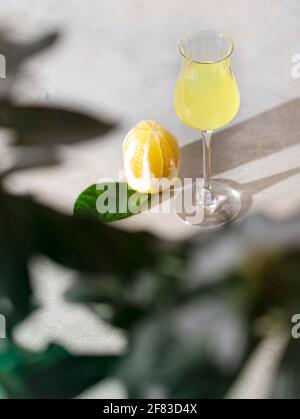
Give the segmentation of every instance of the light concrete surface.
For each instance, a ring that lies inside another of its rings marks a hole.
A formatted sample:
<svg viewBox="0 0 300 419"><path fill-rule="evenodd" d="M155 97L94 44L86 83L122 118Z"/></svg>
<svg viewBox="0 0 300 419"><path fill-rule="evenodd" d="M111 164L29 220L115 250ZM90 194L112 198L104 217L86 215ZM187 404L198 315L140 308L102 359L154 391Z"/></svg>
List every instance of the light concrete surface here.
<svg viewBox="0 0 300 419"><path fill-rule="evenodd" d="M16 87L15 94L19 101L33 101L39 103L65 103L98 114L105 114L120 121L119 128L101 140L63 148L64 163L58 168L29 171L10 178L11 188L34 193L41 201L70 212L73 202L82 189L103 177L117 178L122 165L121 143L128 130L141 119L154 119L160 121L176 135L182 148L182 175L201 174L201 155L198 134L181 123L173 111L172 102L173 91L180 64L177 44L182 36L193 30L211 28L228 33L235 42L234 67L241 91L241 111L232 126L215 135L213 147L215 173L232 181L245 192L244 213L260 210L280 217L299 209L300 197L300 100L300 80L292 77L292 56L300 53L300 33L299 28L300 0L226 0L112 0L108 1L82 0L0 0L0 24L5 27L12 27L21 39L27 39L47 29L60 28L63 35L60 44L48 53L34 59L26 68L26 75ZM32 316L17 334L19 341L29 347L38 348L53 338L74 351L102 352L121 351L126 343L121 333L99 324L84 308L68 305L62 301L61 292L68 284L70 273L45 261L38 261L34 267L38 292L45 308ZM178 239L192 235L200 230L185 225L174 215L140 215L119 223L122 227L135 230L147 229L164 237ZM261 397L267 394L261 387L262 377L252 365L239 386L242 397ZM118 383L104 383L101 387L86 393L84 397L125 396L124 390ZM268 370L273 371L280 345L276 338L268 349L260 353L260 365L268 365ZM6 138L6 133L2 132L1 137Z"/></svg>

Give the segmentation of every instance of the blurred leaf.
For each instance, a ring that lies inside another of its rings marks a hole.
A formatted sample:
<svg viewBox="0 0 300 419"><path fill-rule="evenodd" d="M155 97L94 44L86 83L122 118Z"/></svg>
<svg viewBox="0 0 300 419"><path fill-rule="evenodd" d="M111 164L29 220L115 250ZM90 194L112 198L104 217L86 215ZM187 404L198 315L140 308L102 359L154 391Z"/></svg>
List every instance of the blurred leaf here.
<svg viewBox="0 0 300 419"><path fill-rule="evenodd" d="M116 182L114 183L101 183L93 185L88 188L80 194L75 203L74 210L74 215L91 215L98 218L102 222L106 223L123 219L135 214L141 210L144 204L148 201L149 195L142 193L138 193L128 186L126 182L120 183ZM111 200L113 205L113 209L104 208L105 212L100 212L101 207L97 206L97 202L100 196L104 194ZM129 200L131 203L129 206Z"/></svg>
<svg viewBox="0 0 300 419"><path fill-rule="evenodd" d="M31 246L30 237L26 237L27 227L10 217L10 210L5 200L1 199L1 192L0 194L0 252L1 256L0 271L0 313L6 316L8 329L9 334L14 325L21 320L31 312L33 308L31 301L32 293L28 269L28 258Z"/></svg>
<svg viewBox="0 0 300 419"><path fill-rule="evenodd" d="M97 137L103 135L113 128L112 124L77 111L57 107L19 106L2 102L0 105L0 126L14 129L15 135L15 145L35 145L64 144L77 142Z"/></svg>
<svg viewBox="0 0 300 419"><path fill-rule="evenodd" d="M151 308L153 308L153 315L156 308L151 295L147 296L146 294L141 298L137 297L136 282L128 278L104 277L90 279L80 277L66 293L66 298L70 301L89 305L91 309L103 319L113 325L120 328L129 329L140 320L151 313ZM147 288L141 287L140 293L147 292ZM104 304L104 312L101 304ZM108 312L105 308L109 306Z"/></svg>
<svg viewBox="0 0 300 419"><path fill-rule="evenodd" d="M62 265L81 271L120 274L125 276L143 267L155 264L159 257L161 250L166 244L146 233L130 233L107 226L94 219L78 216L67 216L35 202L30 197L12 195L1 191L0 196L0 203L4 200L10 219L10 223L14 226L22 226L20 232L24 249L29 248L29 254L44 254Z"/></svg>
<svg viewBox="0 0 300 419"><path fill-rule="evenodd" d="M79 276L70 289L66 292L66 298L71 301L87 304L103 319L111 324L120 328L131 329L138 322L144 319L166 311L171 309L184 294L182 284L179 283L177 278L164 275L159 272L159 264L154 272L150 267L136 272L129 277L97 275L91 276ZM110 310L105 310L108 305ZM104 311L101 309L104 304Z"/></svg>
<svg viewBox="0 0 300 419"><path fill-rule="evenodd" d="M300 399L300 341L295 339L291 339L286 350L284 354L274 381L273 387L271 393L271 398L276 399Z"/></svg>
<svg viewBox="0 0 300 419"><path fill-rule="evenodd" d="M60 346L55 345L51 345L43 352L35 352L27 351L13 344L10 344L5 347L0 348L0 385L4 390L9 398L20 399L24 398L37 399L63 399L72 398L78 395L84 390L112 374L119 360L119 356L78 356L72 355Z"/></svg>
<svg viewBox="0 0 300 419"><path fill-rule="evenodd" d="M150 316L144 321L140 322L133 332L131 339L131 349L128 356L121 365L118 375L126 384L131 398L224 398L256 344L256 340L252 337L249 320L246 315L237 308L228 297L224 299L213 295L208 295L185 304L177 306L163 314Z"/></svg>
<svg viewBox="0 0 300 419"><path fill-rule="evenodd" d="M155 270L139 272L124 282L121 278L101 277L87 280L82 277L69 292L68 298L90 304L101 316L114 325L127 328L129 332L130 350L119 371L119 376L126 384L132 398L154 397L181 398L191 397L208 398L220 398L225 396L257 344L276 322L286 321L299 303L299 221L298 217L280 222L256 215L241 225L231 226L209 237L194 238L179 245L183 257L183 263L173 259L173 265L179 266L168 279L165 275L159 275L160 270L173 271L165 262L165 254L161 254L160 263ZM106 318L101 304L109 305ZM264 324L262 316L268 317L268 323Z"/></svg>

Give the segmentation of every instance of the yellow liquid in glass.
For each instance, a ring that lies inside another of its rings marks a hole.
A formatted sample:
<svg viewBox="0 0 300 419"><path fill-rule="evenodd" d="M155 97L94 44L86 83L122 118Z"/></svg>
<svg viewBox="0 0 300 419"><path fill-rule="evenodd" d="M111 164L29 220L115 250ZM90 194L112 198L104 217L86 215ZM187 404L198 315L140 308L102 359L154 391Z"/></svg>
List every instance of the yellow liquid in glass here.
<svg viewBox="0 0 300 419"><path fill-rule="evenodd" d="M219 63L203 63L187 62L182 68L176 86L174 98L174 104L175 110L180 119L186 124L194 128L202 130L214 130L222 127L231 121L237 113L240 105L240 98L237 84L228 61L223 61Z"/></svg>

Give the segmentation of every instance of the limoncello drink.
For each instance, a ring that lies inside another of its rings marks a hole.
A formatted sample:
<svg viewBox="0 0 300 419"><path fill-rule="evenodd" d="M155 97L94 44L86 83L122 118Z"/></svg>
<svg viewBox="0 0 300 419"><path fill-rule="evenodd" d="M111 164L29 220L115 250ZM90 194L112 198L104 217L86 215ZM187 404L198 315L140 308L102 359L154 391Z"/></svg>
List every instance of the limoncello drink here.
<svg viewBox="0 0 300 419"><path fill-rule="evenodd" d="M187 61L182 67L176 86L174 98L174 104L176 113L184 123L194 128L202 130L214 130L222 127L231 121L237 113L240 105L240 99L238 87L230 67L230 59L215 63L200 63Z"/></svg>

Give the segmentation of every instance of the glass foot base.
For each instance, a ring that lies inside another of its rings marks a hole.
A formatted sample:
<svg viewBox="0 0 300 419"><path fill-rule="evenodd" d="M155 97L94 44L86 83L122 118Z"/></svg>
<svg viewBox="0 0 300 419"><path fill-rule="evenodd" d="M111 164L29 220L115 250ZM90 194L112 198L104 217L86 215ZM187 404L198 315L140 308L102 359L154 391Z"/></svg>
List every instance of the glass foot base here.
<svg viewBox="0 0 300 419"><path fill-rule="evenodd" d="M189 203L189 199L184 204L181 209L177 211L178 216L185 222L191 225L196 225L202 228L211 228L223 225L236 218L241 210L241 200L240 193L225 183L212 179L210 191L203 191L199 196L199 191L196 191L195 184L190 186L191 190L187 192L186 188L175 198L178 199L183 200L182 195L188 193L192 195L193 201Z"/></svg>

